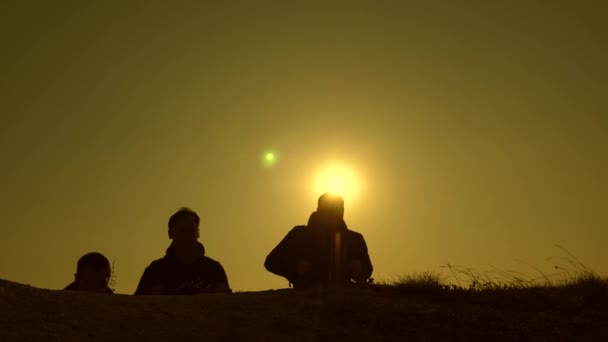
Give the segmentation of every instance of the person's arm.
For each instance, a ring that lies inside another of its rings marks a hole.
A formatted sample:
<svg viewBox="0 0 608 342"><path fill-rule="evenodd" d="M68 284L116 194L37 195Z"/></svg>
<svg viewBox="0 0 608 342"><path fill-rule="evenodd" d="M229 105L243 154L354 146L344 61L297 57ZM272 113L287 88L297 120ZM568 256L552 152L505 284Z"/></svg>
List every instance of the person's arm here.
<svg viewBox="0 0 608 342"><path fill-rule="evenodd" d="M367 246L362 234L357 233L357 234L353 240L353 245L352 247L353 253L351 257L351 277L358 282L366 280L370 278L373 271L373 267L369 256Z"/></svg>
<svg viewBox="0 0 608 342"><path fill-rule="evenodd" d="M161 294L160 285L161 284L157 284L157 280L156 272L157 274L156 266L153 262L151 265L146 268L141 278L137 288L134 294L137 295L148 295Z"/></svg>
<svg viewBox="0 0 608 342"><path fill-rule="evenodd" d="M300 230L306 228L300 227L295 227L290 231L270 253L267 257L264 264L265 268L270 272L284 277L293 282L294 280L298 278L296 266L300 259L298 256L299 252L298 243L298 237Z"/></svg>
<svg viewBox="0 0 608 342"><path fill-rule="evenodd" d="M212 280L212 287L214 292L233 292L230 288L226 273L224 269L220 263L218 262L216 266L215 274Z"/></svg>

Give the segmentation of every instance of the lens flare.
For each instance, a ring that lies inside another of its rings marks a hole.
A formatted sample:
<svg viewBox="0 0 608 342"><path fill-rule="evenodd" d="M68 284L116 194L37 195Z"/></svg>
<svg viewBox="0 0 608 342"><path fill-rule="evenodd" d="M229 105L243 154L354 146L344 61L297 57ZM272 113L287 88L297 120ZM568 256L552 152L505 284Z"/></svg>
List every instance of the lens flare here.
<svg viewBox="0 0 608 342"><path fill-rule="evenodd" d="M265 167L270 168L275 166L278 160L277 153L273 151L265 151L262 156L262 163Z"/></svg>

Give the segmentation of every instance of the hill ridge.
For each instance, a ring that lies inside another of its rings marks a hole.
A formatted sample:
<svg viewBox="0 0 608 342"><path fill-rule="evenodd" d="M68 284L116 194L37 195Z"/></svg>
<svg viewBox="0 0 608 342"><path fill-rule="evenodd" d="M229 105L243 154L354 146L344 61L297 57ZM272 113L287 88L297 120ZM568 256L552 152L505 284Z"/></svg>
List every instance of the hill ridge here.
<svg viewBox="0 0 608 342"><path fill-rule="evenodd" d="M298 290L288 289L189 296L152 296L110 295L41 289L0 279L0 341L165 341L188 340L223 341L274 341L286 339L293 341L377 341L412 340L484 340L503 341L526 340L570 340L595 341L608 336L608 329L604 323L608 317L608 306L604 301L595 306L586 305L577 295L568 296L542 290L513 293L478 293L451 291L427 291L405 290L387 286L345 289L341 293L330 290Z"/></svg>

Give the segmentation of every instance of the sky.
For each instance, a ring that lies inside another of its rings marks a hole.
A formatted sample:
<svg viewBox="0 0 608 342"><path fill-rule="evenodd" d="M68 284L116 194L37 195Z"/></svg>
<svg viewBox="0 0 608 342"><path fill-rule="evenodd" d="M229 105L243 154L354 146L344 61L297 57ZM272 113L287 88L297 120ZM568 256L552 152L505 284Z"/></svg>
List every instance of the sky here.
<svg viewBox="0 0 608 342"><path fill-rule="evenodd" d="M50 289L61 289L72 281L78 258L89 251L100 251L114 263L117 293L133 293L146 265L163 256L168 245L167 220L182 206L193 208L201 217L201 240L209 256L224 265L233 291L255 291L287 287L287 281L263 269L265 257L293 226L304 224L333 176L344 190L346 224L366 238L376 280L389 280L407 273L446 270L441 266L458 265L479 269L517 270L533 277L559 264L574 272L559 244L600 275L608 275L608 105L608 25L603 17L608 5L598 1L415 1L330 3L159 1L34 2L3 1L0 5L0 157L0 278ZM274 161L264 160L271 151Z"/></svg>

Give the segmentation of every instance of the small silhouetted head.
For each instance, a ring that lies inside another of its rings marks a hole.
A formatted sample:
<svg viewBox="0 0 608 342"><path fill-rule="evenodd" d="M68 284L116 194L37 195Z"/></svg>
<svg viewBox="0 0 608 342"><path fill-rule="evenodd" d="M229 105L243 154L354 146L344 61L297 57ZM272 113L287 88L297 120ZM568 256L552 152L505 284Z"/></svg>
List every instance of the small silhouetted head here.
<svg viewBox="0 0 608 342"><path fill-rule="evenodd" d="M200 219L197 213L188 208L181 208L169 218L168 229L169 238L178 243L192 243L197 241L199 237L199 227Z"/></svg>
<svg viewBox="0 0 608 342"><path fill-rule="evenodd" d="M102 254L97 252L93 252L86 254L79 259L77 263L77 270L75 276L75 281L78 289L85 291L98 292L106 292L111 275L112 270L111 269L110 263L106 257Z"/></svg>
<svg viewBox="0 0 608 342"><path fill-rule="evenodd" d="M319 197L317 211L323 218L341 220L343 219L344 211L344 200L341 196L330 193L324 193Z"/></svg>

